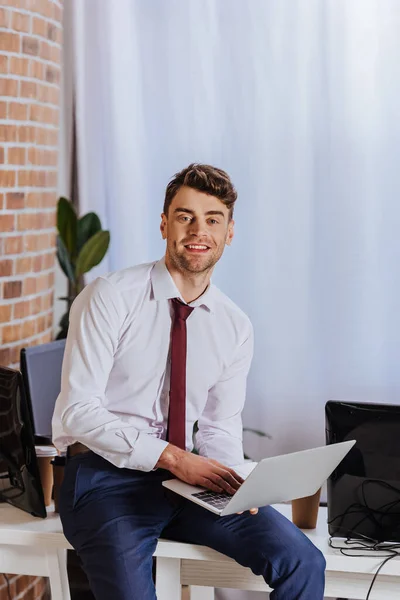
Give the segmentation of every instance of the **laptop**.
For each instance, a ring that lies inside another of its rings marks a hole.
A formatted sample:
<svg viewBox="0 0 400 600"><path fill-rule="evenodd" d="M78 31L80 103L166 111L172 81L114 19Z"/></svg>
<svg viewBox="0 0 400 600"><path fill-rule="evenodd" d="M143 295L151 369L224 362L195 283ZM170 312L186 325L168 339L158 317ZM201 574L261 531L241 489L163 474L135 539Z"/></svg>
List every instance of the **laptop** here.
<svg viewBox="0 0 400 600"><path fill-rule="evenodd" d="M193 486L175 478L162 482L165 487L190 500L218 515L224 516L255 508L292 500L312 495L316 492L346 455L355 443L355 439L343 442L264 459L257 463L248 463L232 468L240 475L246 479L233 496L226 493L221 494L206 490L201 487Z"/></svg>
<svg viewBox="0 0 400 600"><path fill-rule="evenodd" d="M39 345L21 349L20 356L21 373L24 382L28 405L36 444L51 444L52 436L52 418L56 400L61 390L61 374L66 340L62 339Z"/></svg>

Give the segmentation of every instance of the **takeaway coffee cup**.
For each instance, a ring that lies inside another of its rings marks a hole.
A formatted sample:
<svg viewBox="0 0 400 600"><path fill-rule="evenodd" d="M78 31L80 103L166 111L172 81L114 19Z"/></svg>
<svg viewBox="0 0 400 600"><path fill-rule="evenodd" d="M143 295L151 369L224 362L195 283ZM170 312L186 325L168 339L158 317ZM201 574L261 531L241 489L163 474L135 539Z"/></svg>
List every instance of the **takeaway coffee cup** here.
<svg viewBox="0 0 400 600"><path fill-rule="evenodd" d="M51 462L53 469L53 489L54 507L54 511L58 513L59 511L59 504L60 490L64 476L64 472L66 460L64 456L56 456Z"/></svg>
<svg viewBox="0 0 400 600"><path fill-rule="evenodd" d="M53 457L57 456L57 450L52 446L36 446L35 448L41 483L43 491L45 504L47 507L51 504L53 485L53 470L51 462Z"/></svg>
<svg viewBox="0 0 400 600"><path fill-rule="evenodd" d="M292 501L292 520L295 525L301 529L314 529L317 524L318 513L321 490L320 488L316 493L310 496L293 500Z"/></svg>

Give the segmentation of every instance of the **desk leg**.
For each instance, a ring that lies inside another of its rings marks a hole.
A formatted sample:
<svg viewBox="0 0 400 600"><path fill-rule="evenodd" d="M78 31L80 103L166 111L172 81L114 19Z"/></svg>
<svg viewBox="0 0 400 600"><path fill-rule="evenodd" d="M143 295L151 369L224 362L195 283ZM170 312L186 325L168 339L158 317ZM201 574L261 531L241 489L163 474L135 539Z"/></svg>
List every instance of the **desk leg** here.
<svg viewBox="0 0 400 600"><path fill-rule="evenodd" d="M157 557L156 568L156 592L158 600L181 600L181 581L180 572L181 562L179 558L175 558Z"/></svg>
<svg viewBox="0 0 400 600"><path fill-rule="evenodd" d="M47 550L47 556L48 564L51 595L51 600L71 600L70 595L70 591L67 572L67 550Z"/></svg>
<svg viewBox="0 0 400 600"><path fill-rule="evenodd" d="M215 596L213 587L207 587L191 585L189 588L189 596L190 600L214 600Z"/></svg>

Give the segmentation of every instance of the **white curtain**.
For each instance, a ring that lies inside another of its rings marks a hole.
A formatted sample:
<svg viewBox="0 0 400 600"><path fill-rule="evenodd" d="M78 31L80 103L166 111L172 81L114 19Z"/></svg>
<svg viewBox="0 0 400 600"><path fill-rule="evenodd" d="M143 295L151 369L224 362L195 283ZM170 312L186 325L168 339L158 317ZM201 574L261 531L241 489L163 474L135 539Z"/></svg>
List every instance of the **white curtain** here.
<svg viewBox="0 0 400 600"><path fill-rule="evenodd" d="M215 272L214 281L250 315L256 334L255 356L249 379L245 424L267 432L273 439L260 439L246 432L246 448L256 458L324 443L324 403L329 399L398 402L400 397L399 346L400 236L400 37L400 2L394 0L120 0L75 0L74 6L80 200L83 213L94 209L111 232L111 247L107 258L89 277L160 257L165 249L158 230L165 186L172 175L191 162L207 162L227 170L237 187L236 238Z"/></svg>
<svg viewBox="0 0 400 600"><path fill-rule="evenodd" d="M245 424L267 432L272 439L245 434L246 449L254 458L324 444L324 403L329 399L400 402L399 346L400 233L400 2L394 0L124 0L76 0L73 4L75 30L75 75L81 212L95 210L111 233L111 247L107 258L89 277L160 257L164 250L158 228L165 187L170 177L192 161L209 163L227 170L237 187L236 238L215 272L214 281L251 316L256 332L255 356L249 379Z"/></svg>

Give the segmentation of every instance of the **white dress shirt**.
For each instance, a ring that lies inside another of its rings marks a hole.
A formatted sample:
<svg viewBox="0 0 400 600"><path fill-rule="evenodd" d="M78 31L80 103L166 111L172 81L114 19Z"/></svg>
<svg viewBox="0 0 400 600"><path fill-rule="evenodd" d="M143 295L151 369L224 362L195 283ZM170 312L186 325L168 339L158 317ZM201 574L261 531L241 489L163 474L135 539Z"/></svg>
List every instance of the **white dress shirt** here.
<svg viewBox="0 0 400 600"><path fill-rule="evenodd" d="M162 259L157 262L135 266L99 277L85 287L72 304L62 370L61 390L56 402L53 418L53 442L60 451L65 451L67 446L79 441L117 466L147 471L153 470L161 454L167 445L166 436L169 402L169 349L173 309L168 299L181 296ZM196 307L187 320L186 411L186 450L193 450L192 430L196 420L200 428L195 437L195 446L200 455L213 458L228 466L243 463L241 414L245 399L246 381L253 353L253 330L248 317L212 283L203 295L189 305Z"/></svg>

